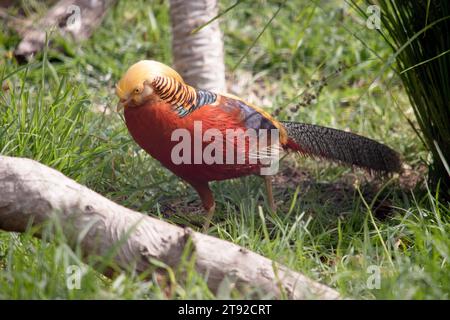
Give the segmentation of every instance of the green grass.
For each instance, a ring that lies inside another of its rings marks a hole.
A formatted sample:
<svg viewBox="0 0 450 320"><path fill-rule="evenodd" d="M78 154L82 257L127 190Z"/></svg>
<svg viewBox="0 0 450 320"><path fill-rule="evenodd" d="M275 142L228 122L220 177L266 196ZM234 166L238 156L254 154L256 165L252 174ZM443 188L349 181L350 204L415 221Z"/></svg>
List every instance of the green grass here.
<svg viewBox="0 0 450 320"><path fill-rule="evenodd" d="M378 32L367 29L357 13L343 8L341 2L288 1L236 70L228 75L232 91L272 112L281 108L279 117L352 130L384 142L400 152L409 167L404 177L385 180L370 177L361 172L317 161L291 156L284 162L275 184L275 193L279 209L275 215L268 210L260 177L252 177L212 184L218 205L211 234L238 244L284 264L336 289L345 296L366 299L448 299L450 289L449 247L450 207L430 191L424 181L423 168L428 155L402 114L412 117L413 112L399 78L390 70L380 73L391 52ZM195 209L199 204L196 193L139 149L131 139L120 115L114 112L114 84L129 64L148 57L170 64L170 33L167 4L156 1L150 6L143 1L120 1L91 39L80 45L50 35L54 46L27 66L19 66L8 54L18 42L18 37L3 25L0 39L1 79L8 82L10 90L0 92L0 153L4 155L28 157L49 165L111 199L130 208L180 224L195 227ZM31 230L24 234L0 233L0 299L33 298L62 299L122 298L127 299L166 298L167 289L155 281L125 272L114 280L106 279L87 265L79 290L68 290L66 268L71 265L82 265L78 250L69 248L62 234L53 235L48 227L44 240L33 239ZM273 1L243 2L220 20L225 34L226 62L229 71L237 64L278 7ZM222 291L216 296L207 289L204 279L193 270L192 261L187 261L177 270L173 270L175 286L168 298L247 298L236 292ZM334 73L343 62L347 67L329 80L316 102L293 113L289 111L301 98L300 94L311 80ZM380 269L380 289L370 289L368 283L370 266ZM411 191L408 187L415 178L420 182ZM235 2L225 1L220 4L224 9Z"/></svg>
<svg viewBox="0 0 450 320"><path fill-rule="evenodd" d="M397 71L404 84L412 105L420 130L420 136L433 156L429 169L430 183L435 190L440 190L443 197L450 201L450 169L448 164L450 157L450 127L449 123L450 111L448 104L450 100L450 83L446 72L450 67L450 4L446 1L434 2L431 6L431 1L415 1L410 3L406 2L385 1L380 4L383 14L381 20L386 31L381 33L395 53Z"/></svg>

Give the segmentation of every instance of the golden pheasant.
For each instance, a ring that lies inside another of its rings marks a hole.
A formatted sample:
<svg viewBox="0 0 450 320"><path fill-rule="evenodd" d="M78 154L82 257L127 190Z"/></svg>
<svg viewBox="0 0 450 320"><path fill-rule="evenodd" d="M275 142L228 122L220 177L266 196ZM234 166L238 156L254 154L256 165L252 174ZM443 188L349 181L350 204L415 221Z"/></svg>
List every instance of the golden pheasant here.
<svg viewBox="0 0 450 320"><path fill-rule="evenodd" d="M260 175L276 161L280 151L292 151L378 172L394 172L400 170L400 161L397 153L388 147L373 140L351 133L314 125L294 122L278 121L265 111L235 96L198 89L189 86L176 71L157 61L145 60L132 65L116 85L116 92L120 100L117 108L123 108L127 128L138 145L167 168L192 186L200 196L203 206L208 213L205 228L209 226L215 207L214 198L208 182L235 178L253 174ZM270 176L275 172L266 171L266 184L270 206L274 208Z"/></svg>

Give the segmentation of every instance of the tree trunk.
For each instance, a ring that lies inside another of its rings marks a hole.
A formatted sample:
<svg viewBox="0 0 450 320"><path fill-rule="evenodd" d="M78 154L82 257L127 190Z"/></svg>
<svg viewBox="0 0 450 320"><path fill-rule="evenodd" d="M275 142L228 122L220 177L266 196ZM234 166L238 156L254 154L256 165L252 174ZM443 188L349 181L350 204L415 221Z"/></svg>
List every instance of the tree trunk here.
<svg viewBox="0 0 450 320"><path fill-rule="evenodd" d="M214 292L228 284L239 289L254 288L272 297L281 297L283 292L287 298L296 299L314 298L319 299L336 299L340 297L337 292L300 274L235 244L165 222L136 212L119 205L66 177L62 174L33 160L0 156L0 229L16 232L25 232L31 223L36 226L56 218L70 244L79 244L84 256L91 255L106 256L114 251L113 263L125 271L133 270L140 273L155 267L153 260L158 260L173 268L180 264L187 243L195 255L195 267L198 272L207 277L208 286ZM101 270L107 275L112 275L106 270Z"/></svg>
<svg viewBox="0 0 450 320"><path fill-rule="evenodd" d="M172 43L174 66L188 84L198 88L216 91L226 91L223 40L218 21L216 20L192 35L192 31L208 22L218 14L217 0L170 0L170 12L173 38Z"/></svg>

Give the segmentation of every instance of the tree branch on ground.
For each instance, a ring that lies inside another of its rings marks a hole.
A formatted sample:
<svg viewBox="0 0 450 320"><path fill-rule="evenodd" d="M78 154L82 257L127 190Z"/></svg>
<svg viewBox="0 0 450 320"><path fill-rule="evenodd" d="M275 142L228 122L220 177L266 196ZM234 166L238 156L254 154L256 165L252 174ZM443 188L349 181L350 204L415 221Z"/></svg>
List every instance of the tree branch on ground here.
<svg viewBox="0 0 450 320"><path fill-rule="evenodd" d="M92 33L101 23L106 13L108 8L114 4L116 0L99 0L95 1L87 0L60 0L53 6L49 10L44 17L32 25L32 27L23 32L23 37L15 51L15 56L23 58L27 58L44 48L46 39L46 32L55 27L64 36L71 36L76 42L89 38Z"/></svg>
<svg viewBox="0 0 450 320"><path fill-rule="evenodd" d="M312 280L301 274L262 256L230 242L196 232L188 228L182 228L126 208L111 201L53 169L29 159L0 156L0 229L13 232L25 232L31 226L38 226L46 223L57 217L65 237L80 246L84 257L93 256L105 256L116 246L113 264L123 270L142 273L155 266L153 261L157 260L173 268L180 265L185 248L188 243L195 255L195 270L206 277L209 288L215 293L226 281L238 289L257 288L271 297L298 299L314 298L321 299L338 299L339 295L336 291ZM110 277L110 272L101 271Z"/></svg>

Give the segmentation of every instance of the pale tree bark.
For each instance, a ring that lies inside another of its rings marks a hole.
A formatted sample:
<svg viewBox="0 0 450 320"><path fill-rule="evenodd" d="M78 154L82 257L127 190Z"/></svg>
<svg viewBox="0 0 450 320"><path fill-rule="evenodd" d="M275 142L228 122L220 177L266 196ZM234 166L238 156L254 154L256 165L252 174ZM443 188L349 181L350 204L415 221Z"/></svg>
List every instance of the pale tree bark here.
<svg viewBox="0 0 450 320"><path fill-rule="evenodd" d="M42 50L45 45L46 33L53 29L65 36L69 36L76 42L89 38L92 33L101 23L109 7L116 2L114 0L61 0L52 6L44 17L35 23L23 33L23 37L15 51L15 56L23 58L28 58L38 51Z"/></svg>
<svg viewBox="0 0 450 320"><path fill-rule="evenodd" d="M15 232L24 232L31 224L37 226L47 222L57 220L70 244L79 245L85 257L92 255L106 256L115 248L113 262L123 270L141 273L155 266L153 260L158 260L173 268L179 266L183 252L188 242L195 259L195 267L198 272L206 277L209 288L214 292L226 285L241 289L256 288L270 297L282 297L284 292L287 298L296 299L340 299L337 292L281 265L235 244L165 222L136 212L119 205L66 177L62 174L33 160L0 156L0 229ZM104 274L111 276L105 269Z"/></svg>
<svg viewBox="0 0 450 320"><path fill-rule="evenodd" d="M219 26L218 19L192 35L192 31L208 22L218 14L217 0L170 0L170 12L173 38L172 43L174 66L184 79L186 83L201 89L206 89L216 91L226 91L223 39Z"/></svg>

